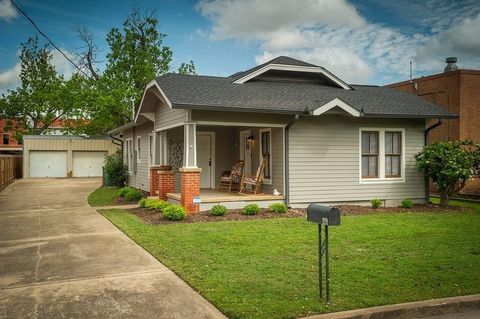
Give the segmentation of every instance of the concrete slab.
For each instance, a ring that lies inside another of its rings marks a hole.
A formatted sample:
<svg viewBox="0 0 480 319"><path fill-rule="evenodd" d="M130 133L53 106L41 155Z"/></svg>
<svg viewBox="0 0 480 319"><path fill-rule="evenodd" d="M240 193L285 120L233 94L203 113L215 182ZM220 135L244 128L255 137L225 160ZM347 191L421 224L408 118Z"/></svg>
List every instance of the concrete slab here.
<svg viewBox="0 0 480 319"><path fill-rule="evenodd" d="M131 240L87 204L86 196L100 185L100 179L29 179L15 182L0 194L0 318L150 318L154 317L171 318L225 318L220 312L163 265Z"/></svg>

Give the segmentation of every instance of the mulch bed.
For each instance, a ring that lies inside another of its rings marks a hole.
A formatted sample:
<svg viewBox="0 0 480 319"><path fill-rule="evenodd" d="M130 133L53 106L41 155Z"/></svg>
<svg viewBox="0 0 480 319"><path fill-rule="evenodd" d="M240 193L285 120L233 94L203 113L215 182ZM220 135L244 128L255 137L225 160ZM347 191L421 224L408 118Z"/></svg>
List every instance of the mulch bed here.
<svg viewBox="0 0 480 319"><path fill-rule="evenodd" d="M195 214L189 215L183 220L179 221L171 221L164 218L162 214L152 209L134 208L129 210L130 212L140 217L145 223L154 225L159 224L186 223L194 223L209 222L251 220L279 218L293 218L306 216L305 210L301 209L291 209L285 213L275 213L271 212L266 209L261 209L260 213L256 215L244 215L241 209L229 210L225 216L211 216L208 211L203 211Z"/></svg>
<svg viewBox="0 0 480 319"><path fill-rule="evenodd" d="M208 211L203 211L196 214L188 215L184 220L178 221L171 221L164 218L162 214L152 209L137 208L133 208L128 210L142 219L147 224L155 225L162 224L187 223L217 222L224 221L236 221L281 218L287 218L306 217L306 209L291 209L285 213L273 213L266 209L261 209L260 213L256 215L244 215L241 209L237 209L229 210L225 216L211 216ZM375 209L368 206L350 205L342 205L338 206L342 215L363 215L374 214L397 213L421 213L426 212L441 213L464 212L472 211L472 209L460 206L453 206L441 207L437 205L427 204L417 204L412 209L408 209L399 207L390 207L388 208L382 207Z"/></svg>

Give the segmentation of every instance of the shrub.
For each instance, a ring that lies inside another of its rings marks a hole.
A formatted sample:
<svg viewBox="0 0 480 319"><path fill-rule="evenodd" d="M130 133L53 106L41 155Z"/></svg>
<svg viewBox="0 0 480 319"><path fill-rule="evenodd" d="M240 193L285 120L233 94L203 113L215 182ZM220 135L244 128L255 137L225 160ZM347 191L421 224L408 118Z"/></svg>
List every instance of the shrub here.
<svg viewBox="0 0 480 319"><path fill-rule="evenodd" d="M382 204L382 201L380 199L376 198L371 200L370 199L371 207L375 209L379 208Z"/></svg>
<svg viewBox="0 0 480 319"><path fill-rule="evenodd" d="M227 208L225 206L221 205L214 205L210 211L210 214L214 216L222 216L226 214L227 212Z"/></svg>
<svg viewBox="0 0 480 319"><path fill-rule="evenodd" d="M152 200L147 198L143 198L138 202L139 206L139 207L144 208L146 208L147 204L147 202L151 201Z"/></svg>
<svg viewBox="0 0 480 319"><path fill-rule="evenodd" d="M124 198L126 202L135 202L139 201L142 197L143 195L141 191L137 189L133 188L131 188L125 193Z"/></svg>
<svg viewBox="0 0 480 319"><path fill-rule="evenodd" d="M259 213L260 209L260 207L256 204L248 204L250 205L246 205L243 209L243 213L246 215L255 215Z"/></svg>
<svg viewBox="0 0 480 319"><path fill-rule="evenodd" d="M270 205L269 205L268 209L273 212L278 213L286 213L288 211L288 207L283 203L274 203Z"/></svg>
<svg viewBox="0 0 480 319"><path fill-rule="evenodd" d="M406 208L412 208L413 206L413 202L412 200L407 198L408 199L403 199L401 202L401 207Z"/></svg>
<svg viewBox="0 0 480 319"><path fill-rule="evenodd" d="M179 205L168 205L163 211L163 215L166 219L175 221L177 220L181 220L185 218L186 214L185 208Z"/></svg>
<svg viewBox="0 0 480 319"><path fill-rule="evenodd" d="M151 208L157 210L157 211L161 211L163 212L167 207L171 206L171 204L165 201L161 200L153 200L155 201L151 202L147 208Z"/></svg>
<svg viewBox="0 0 480 319"><path fill-rule="evenodd" d="M124 187L118 191L117 195L121 197L126 197L124 196L128 193L127 192L135 188L127 186L125 187Z"/></svg>
<svg viewBox="0 0 480 319"><path fill-rule="evenodd" d="M106 186L115 186L120 187L125 185L127 178L128 174L128 170L126 165L124 164L123 159L122 150L118 150L113 154L105 156L104 167L104 171L107 176L108 174L108 179L111 185Z"/></svg>

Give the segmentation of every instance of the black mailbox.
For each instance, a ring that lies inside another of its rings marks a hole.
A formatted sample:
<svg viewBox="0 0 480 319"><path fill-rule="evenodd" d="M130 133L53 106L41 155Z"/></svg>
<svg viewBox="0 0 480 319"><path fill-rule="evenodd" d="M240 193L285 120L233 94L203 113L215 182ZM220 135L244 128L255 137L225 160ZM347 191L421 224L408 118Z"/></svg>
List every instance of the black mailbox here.
<svg viewBox="0 0 480 319"><path fill-rule="evenodd" d="M332 226L340 225L340 210L336 207L330 207L317 204L310 204L307 209L307 220L314 223Z"/></svg>

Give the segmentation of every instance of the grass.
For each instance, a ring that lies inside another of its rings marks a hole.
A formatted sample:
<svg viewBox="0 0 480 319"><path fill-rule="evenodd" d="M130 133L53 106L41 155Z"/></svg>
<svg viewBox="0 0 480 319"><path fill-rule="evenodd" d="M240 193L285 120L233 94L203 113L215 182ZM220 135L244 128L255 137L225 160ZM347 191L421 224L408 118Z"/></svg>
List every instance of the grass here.
<svg viewBox="0 0 480 319"><path fill-rule="evenodd" d="M92 192L88 197L88 202L92 207L105 206L115 205L118 203L115 203L114 199L121 188L117 187L101 187Z"/></svg>
<svg viewBox="0 0 480 319"><path fill-rule="evenodd" d="M480 293L480 277L477 272L480 261L480 204L467 203L476 209L474 213L409 213L382 215L342 216L341 226L330 228L330 254L332 303L327 306L324 301L318 301L317 227L302 218L259 220L254 221L161 225L157 226L144 224L138 217L120 209L101 211L103 215L135 241L175 272L230 318L290 318L343 310L427 299Z"/></svg>

